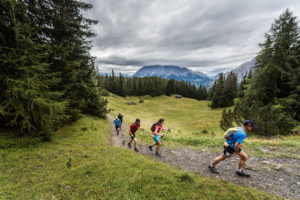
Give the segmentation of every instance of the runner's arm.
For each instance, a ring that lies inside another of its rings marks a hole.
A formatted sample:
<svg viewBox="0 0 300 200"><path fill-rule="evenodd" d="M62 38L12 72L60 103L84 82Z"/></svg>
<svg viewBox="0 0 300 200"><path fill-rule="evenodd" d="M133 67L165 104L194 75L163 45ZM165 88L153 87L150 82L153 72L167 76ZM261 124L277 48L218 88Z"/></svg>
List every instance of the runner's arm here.
<svg viewBox="0 0 300 200"><path fill-rule="evenodd" d="M242 146L243 145L238 142L236 142L235 145L235 153L238 154L239 152L239 150Z"/></svg>
<svg viewBox="0 0 300 200"><path fill-rule="evenodd" d="M158 135L161 136L163 135L158 133L159 128L158 128L154 130L156 131L153 132L154 135Z"/></svg>
<svg viewBox="0 0 300 200"><path fill-rule="evenodd" d="M238 154L239 153L239 149L243 148L242 147L243 140L246 138L246 135L243 135L239 136L235 144L235 153Z"/></svg>

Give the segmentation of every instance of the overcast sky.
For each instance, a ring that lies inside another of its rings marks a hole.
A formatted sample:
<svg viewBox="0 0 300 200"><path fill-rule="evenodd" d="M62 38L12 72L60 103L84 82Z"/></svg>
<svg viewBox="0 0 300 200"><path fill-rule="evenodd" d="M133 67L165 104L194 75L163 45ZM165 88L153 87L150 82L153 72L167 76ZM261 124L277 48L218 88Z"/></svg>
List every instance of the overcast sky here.
<svg viewBox="0 0 300 200"><path fill-rule="evenodd" d="M97 57L96 63L101 72L110 72L112 68L117 72L132 74L145 65L159 64L164 65L176 65L189 68L194 71L199 71L211 75L224 71L229 71L244 62L253 59L260 50L258 43L264 42L264 35L269 29L274 20L288 7L298 17L300 12L300 0L84 0L95 6L84 15L100 22L91 28L97 35L93 40L92 55Z"/></svg>

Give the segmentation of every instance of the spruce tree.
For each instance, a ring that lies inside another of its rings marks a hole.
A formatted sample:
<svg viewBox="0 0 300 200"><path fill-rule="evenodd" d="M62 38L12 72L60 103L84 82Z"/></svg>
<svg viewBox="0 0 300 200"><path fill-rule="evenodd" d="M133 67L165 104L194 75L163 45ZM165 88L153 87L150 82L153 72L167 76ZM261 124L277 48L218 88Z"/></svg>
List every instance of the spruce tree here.
<svg viewBox="0 0 300 200"><path fill-rule="evenodd" d="M232 109L228 109L228 112L225 108L222 112L222 115L220 123L220 128L225 131L233 126L233 114L231 110Z"/></svg>
<svg viewBox="0 0 300 200"><path fill-rule="evenodd" d="M233 105L235 99L237 95L237 76L234 72L230 72L227 77L225 82L224 91L224 96L226 96L222 99L224 99L224 106L229 106Z"/></svg>
<svg viewBox="0 0 300 200"><path fill-rule="evenodd" d="M225 91L225 79L223 74L222 72L219 76L218 80L216 81L215 82L212 89L214 89L211 92L211 107L214 108L223 107L227 104L225 104L226 100Z"/></svg>
<svg viewBox="0 0 300 200"><path fill-rule="evenodd" d="M137 95L139 96L143 96L145 93L145 89L143 81L140 77L138 80L138 86Z"/></svg>
<svg viewBox="0 0 300 200"><path fill-rule="evenodd" d="M52 85L56 85L59 81L57 74L49 72L49 63L47 63L47 54L43 52L49 52L49 45L38 43L36 38L38 28L28 17L27 5L23 2L10 0L10 1L5 0L0 2L1 16L1 33L0 63L1 69L0 82L1 88L0 99L1 111L2 115L0 115L1 126L7 126L19 129L22 133L32 134L37 133L42 130L51 129L60 124L67 118L64 112L68 102L60 100L63 93L58 91L50 90Z"/></svg>
<svg viewBox="0 0 300 200"><path fill-rule="evenodd" d="M105 114L105 100L98 98L99 94L99 91L96 86L97 82L95 78L96 72L95 70L94 59L89 52L91 48L89 39L95 35L90 29L90 26L98 22L94 20L85 18L81 12L83 10L88 10L92 8L92 5L75 0L67 0L61 1L57 0L41 1L34 0L30 2L33 15L39 24L39 35L41 36L41 40L51 46L48 58L51 72L59 74L61 81L61 83L52 87L53 90L59 90L65 94L61 97L70 101L66 112L71 116L70 120L74 120L78 118L80 112L88 112L92 110L102 116Z"/></svg>
<svg viewBox="0 0 300 200"><path fill-rule="evenodd" d="M265 135L286 134L296 125L294 120L299 112L297 110L298 106L296 102L297 95L292 95L297 93L297 72L300 63L298 47L299 47L299 28L296 19L289 10L286 10L273 24L268 34L265 35L266 38L265 42L261 45L261 50L259 54L256 58L255 72L254 76L250 79L244 94L239 103L235 109L240 117L246 119L251 119L255 121L259 127L259 134ZM296 112L292 111L296 108Z"/></svg>

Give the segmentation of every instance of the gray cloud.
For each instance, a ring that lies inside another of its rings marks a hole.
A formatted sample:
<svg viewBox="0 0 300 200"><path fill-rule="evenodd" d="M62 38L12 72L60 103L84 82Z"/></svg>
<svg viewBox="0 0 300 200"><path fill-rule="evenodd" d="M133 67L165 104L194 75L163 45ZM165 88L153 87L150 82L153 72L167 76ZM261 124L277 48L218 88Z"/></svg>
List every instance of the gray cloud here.
<svg viewBox="0 0 300 200"><path fill-rule="evenodd" d="M143 65L160 64L169 64L187 67L195 71L201 71L210 75L217 72L230 70L242 63L255 57L259 50L258 44L264 41L264 33L268 31L273 22L286 8L290 8L295 14L300 13L300 2L296 0L254 0L250 1L242 0L172 0L84 0L94 5L93 9L85 13L87 17L99 20L99 24L93 26L92 30L98 34L93 40L92 55L97 57L96 61L101 72L107 72L112 69L126 73L133 73Z"/></svg>

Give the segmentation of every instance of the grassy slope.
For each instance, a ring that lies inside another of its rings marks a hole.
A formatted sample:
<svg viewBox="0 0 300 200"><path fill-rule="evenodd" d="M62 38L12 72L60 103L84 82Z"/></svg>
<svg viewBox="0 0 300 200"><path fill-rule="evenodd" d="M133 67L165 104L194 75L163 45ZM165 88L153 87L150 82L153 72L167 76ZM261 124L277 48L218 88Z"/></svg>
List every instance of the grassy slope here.
<svg viewBox="0 0 300 200"><path fill-rule="evenodd" d="M180 145L187 146L198 149L209 148L214 151L219 151L224 141L223 136L223 132L218 125L221 118L222 109L215 109L213 110L208 107L208 101L199 101L187 98L177 99L173 97L162 96L153 98L149 96L143 97L145 103L136 105L127 105L128 102L138 102L138 97L130 97L124 98L114 95L109 97L109 108L114 109L113 114L115 115L119 112L124 113L126 123L132 123L135 118L140 118L146 130L144 140L150 143L152 141L150 137L149 138L151 125L161 117L166 118L165 127L170 127L173 131L166 139L165 144L171 147ZM262 155L260 148L267 148L271 150L269 154L263 154L263 156L278 156L295 157L300 159L299 150L300 152L300 136L274 137L270 139L254 136L250 134L245 143L245 150L252 155Z"/></svg>
<svg viewBox="0 0 300 200"><path fill-rule="evenodd" d="M4 137L4 133L0 134L0 199L105 199L225 199L272 199L269 195L252 189L242 188L233 184L218 180L199 177L195 174L181 171L170 166L159 162L149 157L142 156L131 151L109 145L109 140L111 128L107 121L88 116L84 116L81 120L56 132L52 141L48 143L38 143L34 141L30 146L30 139L20 140ZM5 148L7 143L11 144L9 148Z"/></svg>

